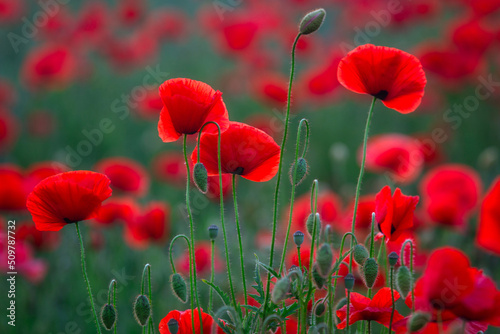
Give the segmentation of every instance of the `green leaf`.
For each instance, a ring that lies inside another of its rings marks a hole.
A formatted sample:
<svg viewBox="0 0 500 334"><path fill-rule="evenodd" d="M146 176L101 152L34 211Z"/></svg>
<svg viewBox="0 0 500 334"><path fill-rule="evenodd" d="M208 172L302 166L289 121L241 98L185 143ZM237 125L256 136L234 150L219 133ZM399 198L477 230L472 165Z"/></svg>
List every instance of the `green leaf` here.
<svg viewBox="0 0 500 334"><path fill-rule="evenodd" d="M259 260L256 254L255 255L257 259L257 264L261 266L275 277L279 279L281 278L281 275L280 275L272 268L268 265L261 262Z"/></svg>
<svg viewBox="0 0 500 334"><path fill-rule="evenodd" d="M215 290L215 291L219 296L222 300L223 302L226 306L230 306L231 304L230 298L229 298L227 294L216 285L215 284L204 279L201 281L208 285Z"/></svg>

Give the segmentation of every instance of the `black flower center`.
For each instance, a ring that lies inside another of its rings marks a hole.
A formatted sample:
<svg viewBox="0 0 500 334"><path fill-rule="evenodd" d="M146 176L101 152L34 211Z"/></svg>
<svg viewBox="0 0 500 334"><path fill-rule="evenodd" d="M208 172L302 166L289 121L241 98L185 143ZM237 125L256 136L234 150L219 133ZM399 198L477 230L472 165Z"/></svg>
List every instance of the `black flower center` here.
<svg viewBox="0 0 500 334"><path fill-rule="evenodd" d="M382 100L386 99L389 94L390 93L386 90L382 90L380 91L376 94L372 95L378 99Z"/></svg>
<svg viewBox="0 0 500 334"><path fill-rule="evenodd" d="M73 221L67 218L64 218L64 220L67 224L71 224L76 222L74 221Z"/></svg>
<svg viewBox="0 0 500 334"><path fill-rule="evenodd" d="M244 168L242 167L237 167L233 172L233 174L240 175L242 175L244 171Z"/></svg>

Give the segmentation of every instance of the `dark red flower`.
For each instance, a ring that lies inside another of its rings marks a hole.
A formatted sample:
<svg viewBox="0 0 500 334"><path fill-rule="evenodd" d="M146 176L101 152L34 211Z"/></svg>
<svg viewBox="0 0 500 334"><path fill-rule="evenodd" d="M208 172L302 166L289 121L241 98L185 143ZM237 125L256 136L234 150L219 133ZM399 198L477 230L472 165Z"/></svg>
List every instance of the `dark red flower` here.
<svg viewBox="0 0 500 334"><path fill-rule="evenodd" d="M500 200L500 177L497 177L492 184L482 203L481 207L478 230L476 240L477 245L484 249L494 253L500 255Z"/></svg>
<svg viewBox="0 0 500 334"><path fill-rule="evenodd" d="M158 126L159 137L165 142L169 142L176 141L182 134L194 134L200 131L201 127L208 121L216 121L224 132L228 125L228 116L226 107L222 99L222 93L213 89L208 85L202 82L189 79L178 78L165 81L159 88L160 94L164 105L161 111ZM217 131L216 127L212 125L205 128L207 130Z"/></svg>
<svg viewBox="0 0 500 334"><path fill-rule="evenodd" d="M168 326L169 319L175 319L178 324L178 329L177 334L200 334L202 329L205 334L211 333L214 326L214 322L213 318L209 314L202 312L202 325L200 324L200 320L199 316L198 309L195 309L192 315L191 310L182 311L174 310L169 312L160 322L159 326L159 330L160 334L169 334L171 333ZM225 332L219 327L215 323L216 333L221 334ZM194 330L192 327L192 317L193 315L195 325Z"/></svg>
<svg viewBox="0 0 500 334"><path fill-rule="evenodd" d="M23 174L17 166L10 164L0 164L0 210L12 211L23 210L26 208L26 201L27 193L25 187Z"/></svg>
<svg viewBox="0 0 500 334"><path fill-rule="evenodd" d="M391 288L384 287L377 292L372 299L365 297L359 293L353 292L350 295L349 324L351 325L357 322L357 321L368 320L377 322L389 328L392 308ZM336 311L341 321L338 326L338 329L345 329L347 322L347 305ZM404 318L396 309L394 312L393 323L394 323ZM398 300L400 296L398 292L394 290L394 299Z"/></svg>
<svg viewBox="0 0 500 334"><path fill-rule="evenodd" d="M340 61L338 69L338 79L341 84L348 89L357 93L368 94L380 99L386 106L404 114L412 112L418 107L424 94L424 88L426 84L426 77L419 60L414 56L400 50L393 48L378 46L367 44L358 47L349 53Z"/></svg>
<svg viewBox="0 0 500 334"><path fill-rule="evenodd" d="M413 221L414 211L419 200L419 196L404 196L398 187L392 196L390 186L386 186L376 195L375 206L376 223L378 223L379 229L385 236L387 241L395 241L406 231L413 227Z"/></svg>
<svg viewBox="0 0 500 334"><path fill-rule="evenodd" d="M148 245L149 242L163 243L169 235L170 227L170 208L165 204L161 202L151 202L138 212L136 212L134 217L130 219L126 219L126 225L125 236L128 243L133 247L142 248Z"/></svg>
<svg viewBox="0 0 500 334"><path fill-rule="evenodd" d="M87 171L71 171L52 176L45 179L39 183L28 197L26 205L32 216L37 229L44 231L57 231L64 227L65 225L96 217L102 202L106 199L111 196L112 191L109 186L110 180L103 174Z"/></svg>
<svg viewBox="0 0 500 334"><path fill-rule="evenodd" d="M141 196L145 195L149 188L149 177L144 167L137 162L131 159L123 157L114 157L101 160L95 166L95 170L106 175L111 181L111 185L115 191L117 190L127 194Z"/></svg>
<svg viewBox="0 0 500 334"><path fill-rule="evenodd" d="M234 122L230 122L228 128L221 136L221 163L222 173L241 175L242 177L255 182L262 182L270 180L277 173L280 153L280 148L269 135L258 129L243 123ZM217 146L218 138L217 134L206 133L201 136L200 145L201 149L200 156L200 161L205 165L209 176L218 175ZM191 158L193 163L197 162L197 157L199 146L193 152Z"/></svg>

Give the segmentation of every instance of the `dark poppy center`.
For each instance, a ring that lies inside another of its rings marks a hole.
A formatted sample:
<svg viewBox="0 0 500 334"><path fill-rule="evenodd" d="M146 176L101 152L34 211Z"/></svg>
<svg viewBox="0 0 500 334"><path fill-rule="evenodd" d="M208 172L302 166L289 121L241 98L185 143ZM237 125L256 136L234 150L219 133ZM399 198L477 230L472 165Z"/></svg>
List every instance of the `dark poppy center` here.
<svg viewBox="0 0 500 334"><path fill-rule="evenodd" d="M64 220L67 224L71 224L76 222L74 221L73 221L67 218L64 218Z"/></svg>
<svg viewBox="0 0 500 334"><path fill-rule="evenodd" d="M244 168L242 167L237 167L233 172L233 174L240 175L242 175L244 170Z"/></svg>
<svg viewBox="0 0 500 334"><path fill-rule="evenodd" d="M396 229L394 225L391 225L391 236L396 230Z"/></svg>
<svg viewBox="0 0 500 334"><path fill-rule="evenodd" d="M378 99L382 100L386 99L389 93L387 90L382 90L380 91L376 94L372 95Z"/></svg>

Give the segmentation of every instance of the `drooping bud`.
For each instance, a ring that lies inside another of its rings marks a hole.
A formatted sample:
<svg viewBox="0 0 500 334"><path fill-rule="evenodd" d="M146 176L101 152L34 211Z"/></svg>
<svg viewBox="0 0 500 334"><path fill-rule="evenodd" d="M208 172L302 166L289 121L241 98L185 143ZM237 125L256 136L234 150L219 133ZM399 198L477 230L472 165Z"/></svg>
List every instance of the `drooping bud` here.
<svg viewBox="0 0 500 334"><path fill-rule="evenodd" d="M350 291L352 291L353 287L354 287L355 279L354 275L352 273L348 273L344 278L344 284L346 289Z"/></svg>
<svg viewBox="0 0 500 334"><path fill-rule="evenodd" d="M363 277L365 285L369 288L373 287L375 282L378 275L378 265L375 259L373 258L367 258L364 263L362 269L363 273Z"/></svg>
<svg viewBox="0 0 500 334"><path fill-rule="evenodd" d="M213 224L208 227L209 238L212 240L214 240L216 239L218 235L218 231L219 229L217 225L216 225Z"/></svg>
<svg viewBox="0 0 500 334"><path fill-rule="evenodd" d="M179 273L174 273L171 277L171 286L174 293L179 299L181 302L186 303L188 299L187 288L185 281Z"/></svg>
<svg viewBox="0 0 500 334"><path fill-rule="evenodd" d="M139 324L141 326L146 326L151 313L151 306L148 297L145 295L139 295L136 299L134 305L134 316L136 320Z"/></svg>
<svg viewBox="0 0 500 334"><path fill-rule="evenodd" d="M388 256L388 261L390 266L393 267L397 264L399 257L397 253L395 252L391 252Z"/></svg>
<svg viewBox="0 0 500 334"><path fill-rule="evenodd" d="M272 292L271 299L273 303L277 304L284 300L286 297L289 291L290 287L290 282L287 276L277 281Z"/></svg>
<svg viewBox="0 0 500 334"><path fill-rule="evenodd" d="M194 182L197 187L202 193L206 193L208 188L208 174L206 168L203 163L199 162L198 162L194 165L193 174Z"/></svg>
<svg viewBox="0 0 500 334"><path fill-rule="evenodd" d="M409 269L405 266L402 266L398 268L396 275L396 284L398 292L400 293L402 298L405 298L411 290L412 284L412 275Z"/></svg>
<svg viewBox="0 0 500 334"><path fill-rule="evenodd" d="M304 241L304 233L300 231L296 231L293 235L293 240L297 247L300 247Z"/></svg>
<svg viewBox="0 0 500 334"><path fill-rule="evenodd" d="M366 260L369 256L369 253L365 246L361 244L358 244L353 247L353 258L355 262L359 265L363 265Z"/></svg>
<svg viewBox="0 0 500 334"><path fill-rule="evenodd" d="M316 306L314 311L316 316L319 317L323 316L325 313L326 309L325 304L321 301L319 302L318 302Z"/></svg>
<svg viewBox="0 0 500 334"><path fill-rule="evenodd" d="M322 289L324 285L326 280L319 274L316 264L315 266L314 264L312 274L313 282L317 288L318 289Z"/></svg>
<svg viewBox="0 0 500 334"><path fill-rule="evenodd" d="M323 22L325 17L326 13L324 9L320 8L310 12L304 16L299 26L299 31L300 33L305 35L310 34L314 32L319 29Z"/></svg>
<svg viewBox="0 0 500 334"><path fill-rule="evenodd" d="M315 215L312 212L308 217L306 221L306 228L309 235L312 238L314 226ZM316 217L316 228L317 234L321 229L321 222L319 214L317 212Z"/></svg>
<svg viewBox="0 0 500 334"><path fill-rule="evenodd" d="M419 331L424 328L431 319L431 318L430 314L424 312L420 312L418 311L413 314L408 322L408 327L407 327L409 332L412 333Z"/></svg>
<svg viewBox="0 0 500 334"><path fill-rule="evenodd" d="M116 311L113 305L111 304L106 304L102 307L101 312L101 314L100 319L105 329L109 331L112 329L116 322L117 316Z"/></svg>
<svg viewBox="0 0 500 334"><path fill-rule="evenodd" d="M173 318L171 318L167 323L167 325L171 334L177 334L178 332L179 326L178 321Z"/></svg>
<svg viewBox="0 0 500 334"><path fill-rule="evenodd" d="M333 253L331 247L328 243L323 243L319 248L316 260L318 265L318 271L320 275L324 278L326 278L329 274L332 266L333 258Z"/></svg>
<svg viewBox="0 0 500 334"><path fill-rule="evenodd" d="M301 183L304 179L306 175L308 170L308 166L307 161L303 158L302 157L298 159L296 163L292 164L290 171L290 182L294 185L296 186ZM295 178L294 175L294 171L295 173Z"/></svg>

